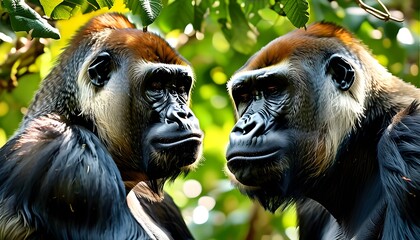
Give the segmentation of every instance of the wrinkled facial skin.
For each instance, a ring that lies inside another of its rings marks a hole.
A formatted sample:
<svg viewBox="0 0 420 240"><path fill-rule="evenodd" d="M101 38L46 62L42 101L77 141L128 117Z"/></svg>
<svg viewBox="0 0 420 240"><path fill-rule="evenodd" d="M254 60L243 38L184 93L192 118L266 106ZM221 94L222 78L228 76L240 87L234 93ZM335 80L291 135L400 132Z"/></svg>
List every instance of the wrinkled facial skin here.
<svg viewBox="0 0 420 240"><path fill-rule="evenodd" d="M160 38L154 34L128 29L123 29L121 34L113 33L108 37L114 41L102 41L113 45L104 45L89 56L89 60L82 66L84 70L79 77L79 96L82 114L95 123L95 129L100 137L106 144L122 174L123 179L128 189L134 186L140 181L148 180L152 181L161 179L159 186L167 179L173 179L182 173L186 173L197 165L202 153L202 147L203 133L200 128L199 123L189 106L191 90L194 83L194 75L191 67L172 49ZM133 43L142 43L142 48ZM135 45L127 45L128 41Z"/></svg>
<svg viewBox="0 0 420 240"><path fill-rule="evenodd" d="M235 175L236 179L246 186L257 186L263 182L260 181L269 181L269 179L262 179L260 175L263 172L247 169L242 165L251 163L256 165L258 169L263 169L270 166L273 162L273 159L281 159L284 155L289 143L287 132L283 130L286 126L285 118L290 100L290 91L288 82L284 78L285 76L272 72L258 72L252 75L245 75L234 80L231 86L232 97L237 108L237 112L240 117L231 132L227 151L228 167Z"/></svg>
<svg viewBox="0 0 420 240"><path fill-rule="evenodd" d="M332 45L337 43L325 43L325 49L320 47L319 52L308 54L309 50L314 51L310 46L303 45L296 48L295 54L291 57L279 60L271 66L267 63L256 65L259 59L269 56L267 52L270 46L255 56L240 70L232 77L228 84L228 89L236 110L237 121L230 134L226 155L227 161L227 173L239 190L250 197L258 199L264 207L274 210L281 204L305 195L313 182L310 178L321 174L327 169L335 154L341 141L351 130L358 117L362 105L358 103L356 88L352 85L355 81L355 73L346 52L339 53L327 52L327 45ZM330 99L339 99L334 103Z"/></svg>
<svg viewBox="0 0 420 240"><path fill-rule="evenodd" d="M200 129L198 120L188 106L190 90L192 86L192 77L185 70L177 68L159 67L149 69L142 84L142 94L148 106L151 110L151 118L150 127L144 134L144 142L149 144L143 144L143 159L149 159L146 165L148 176L152 178L159 178L176 174L180 168L193 164L200 155L203 134Z"/></svg>
<svg viewBox="0 0 420 240"><path fill-rule="evenodd" d="M290 108L293 98L294 87L290 83L286 71L286 66L281 66L276 69L261 69L237 75L231 81L229 87L231 95L235 105L238 119L230 134L229 143L226 154L228 171L233 182L242 192L252 198L257 198L265 206L271 204L272 200L283 195L287 190L287 181L283 183L284 176L289 175L292 168L292 163L289 158L295 146L294 142L296 135L289 125Z"/></svg>
<svg viewBox="0 0 420 240"><path fill-rule="evenodd" d="M301 99L300 94L306 94L303 92L297 93L295 84L289 79L297 79L288 74L288 64L271 69L259 69L234 76L229 84L230 93L235 105L238 119L230 134L229 143L226 154L227 162L227 172L233 182L243 194L247 195L251 198L256 198L264 207L273 211L280 205L295 194L293 189L299 189L299 168L303 172L307 170L303 167L299 154L306 155L310 152L300 153L299 149L306 150L304 146L306 142L311 142L313 138L307 138L307 132L312 132L311 128L305 130L303 125L296 123L300 121L296 117L301 110L296 110L296 99ZM303 98L310 101L310 96Z"/></svg>

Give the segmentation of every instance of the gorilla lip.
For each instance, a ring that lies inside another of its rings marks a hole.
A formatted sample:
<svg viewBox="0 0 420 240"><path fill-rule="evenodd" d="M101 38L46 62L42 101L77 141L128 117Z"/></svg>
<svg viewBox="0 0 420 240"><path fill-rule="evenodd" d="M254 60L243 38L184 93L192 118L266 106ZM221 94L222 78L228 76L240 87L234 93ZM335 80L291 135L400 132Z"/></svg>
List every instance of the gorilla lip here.
<svg viewBox="0 0 420 240"><path fill-rule="evenodd" d="M255 180L257 177L266 166L272 164L281 157L278 157L283 150L276 148L278 149L270 149L265 151L257 152L253 152L235 151L232 153L228 153L227 158L227 166L229 170L235 177L237 181L244 185L249 186L259 186Z"/></svg>
<svg viewBox="0 0 420 240"><path fill-rule="evenodd" d="M198 142L202 142L202 134L195 133L191 133L193 134L190 134L182 136L178 136L171 138L161 138L156 140L156 144L160 145L161 147L165 147L169 148L178 146L180 144L184 144L188 142L194 141Z"/></svg>
<svg viewBox="0 0 420 240"><path fill-rule="evenodd" d="M228 152L227 157L228 164L233 161L260 161L266 159L275 159L277 155L281 152L281 149L269 149L269 150L257 152L236 151L232 152Z"/></svg>

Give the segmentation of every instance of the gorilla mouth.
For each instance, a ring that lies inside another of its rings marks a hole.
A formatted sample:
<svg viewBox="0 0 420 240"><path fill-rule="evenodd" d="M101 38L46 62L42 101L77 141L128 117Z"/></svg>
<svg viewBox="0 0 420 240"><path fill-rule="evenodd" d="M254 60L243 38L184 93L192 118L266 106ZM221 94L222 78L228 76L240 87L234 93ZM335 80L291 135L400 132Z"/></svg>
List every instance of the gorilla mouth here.
<svg viewBox="0 0 420 240"><path fill-rule="evenodd" d="M167 164L171 165L176 169L191 165L198 159L200 152L200 148L203 139L203 135L199 133L189 133L184 135L178 134L177 136L161 138L155 139L154 144L156 152L160 154L163 158L161 159L167 159Z"/></svg>
<svg viewBox="0 0 420 240"><path fill-rule="evenodd" d="M202 140L202 135L197 133L189 133L191 134L183 135L178 135L173 137L167 138L160 138L155 140L155 143L159 149L168 149L184 145L188 145L201 144Z"/></svg>
<svg viewBox="0 0 420 240"><path fill-rule="evenodd" d="M147 173L150 179L167 178L171 178L178 175L183 172L187 172L196 165L193 164L200 158L202 146L203 136L202 132L195 132L169 131L163 137L163 134L150 136L149 140L151 144L147 151L145 151L148 160L147 169Z"/></svg>
<svg viewBox="0 0 420 240"><path fill-rule="evenodd" d="M229 162L242 161L256 161L269 160L275 158L282 151L279 149L269 149L269 150L257 152L241 151L228 152L227 155L227 159L229 165Z"/></svg>
<svg viewBox="0 0 420 240"><path fill-rule="evenodd" d="M272 176L277 175L277 173L281 167L281 161L283 154L283 150L278 148L276 149L268 149L264 151L252 152L248 151L238 151L228 150L227 155L227 166L229 170L235 177L237 181L246 186L259 186L264 185L268 180L269 182Z"/></svg>

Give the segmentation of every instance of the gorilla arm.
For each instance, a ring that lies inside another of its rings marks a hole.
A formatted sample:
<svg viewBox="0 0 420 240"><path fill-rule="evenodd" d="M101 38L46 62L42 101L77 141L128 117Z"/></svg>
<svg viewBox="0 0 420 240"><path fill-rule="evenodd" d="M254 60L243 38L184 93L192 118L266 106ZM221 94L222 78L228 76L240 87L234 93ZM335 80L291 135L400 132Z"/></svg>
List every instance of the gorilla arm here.
<svg viewBox="0 0 420 240"><path fill-rule="evenodd" d="M51 115L32 120L24 131L6 144L0 151L0 213L0 239L23 239L27 237L63 239L76 239L87 238L98 239L102 237L115 239L142 238L147 238L144 232L138 225L127 207L125 189L119 171L110 155L96 136L82 127L75 125L69 126L58 117Z"/></svg>
<svg viewBox="0 0 420 240"><path fill-rule="evenodd" d="M382 183L384 191L385 199L387 199L387 207L385 211L384 229L383 236L389 239L416 239L420 234L420 220L418 214L420 211L420 111L418 102L414 101L411 105L394 116L392 123L385 131L378 145L378 157Z"/></svg>

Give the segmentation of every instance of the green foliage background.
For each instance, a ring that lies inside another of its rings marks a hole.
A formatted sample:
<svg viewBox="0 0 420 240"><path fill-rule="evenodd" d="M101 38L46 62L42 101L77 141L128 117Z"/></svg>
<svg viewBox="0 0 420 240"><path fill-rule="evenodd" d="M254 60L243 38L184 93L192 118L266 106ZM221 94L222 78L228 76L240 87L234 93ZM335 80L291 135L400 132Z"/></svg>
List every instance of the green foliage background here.
<svg viewBox="0 0 420 240"><path fill-rule="evenodd" d="M199 168L184 179L179 179L165 187L182 209L187 222L196 239L281 239L296 238L296 220L293 208L289 208L284 212L278 211L274 215L263 211L258 205L253 203L232 187L224 173L225 159L224 155L229 133L234 124L234 116L225 85L231 75L244 64L249 57L270 41L307 23L324 20L340 24L352 31L370 47L380 63L387 67L394 74L420 87L419 70L419 37L420 33L419 4L417 0L401 1L391 0L383 1L385 5L404 14L405 21L401 23L381 21L367 14L352 1L341 0L332 2L325 0L308 1L309 19L306 13L305 6L301 7L302 17L289 16L283 7L293 1L255 0L229 0L209 1L173 0L175 1L150 1L157 8L161 7L162 11L150 13L148 19L140 18L133 9L131 17L142 27L141 23L147 23L149 31L158 32L179 50L182 55L191 62L195 70L197 82L193 91L193 111L200 120L200 124L205 133L204 148L204 160ZM64 1L43 10L39 8L44 1L29 1L29 5L39 12L48 12L50 17L70 19L51 23L60 30L61 40L43 39L32 39L23 32L14 33L10 28L10 20L3 15L0 20L0 146L11 136L18 125L41 79L46 75L60 51L76 29L72 28L73 23L80 24L92 15L81 16L80 12L128 11L120 7L109 10L105 7L123 4L118 1L96 1L90 0L88 5L73 5L81 1L68 2ZM375 7L380 7L375 1L364 1ZM140 6L134 1L128 1L135 9ZM208 212L208 219L203 223L199 222L197 216L204 220ZM295 1L305 5L306 0ZM403 35L404 30L410 34ZM75 8L81 10L77 14ZM196 190L195 194L190 190Z"/></svg>

